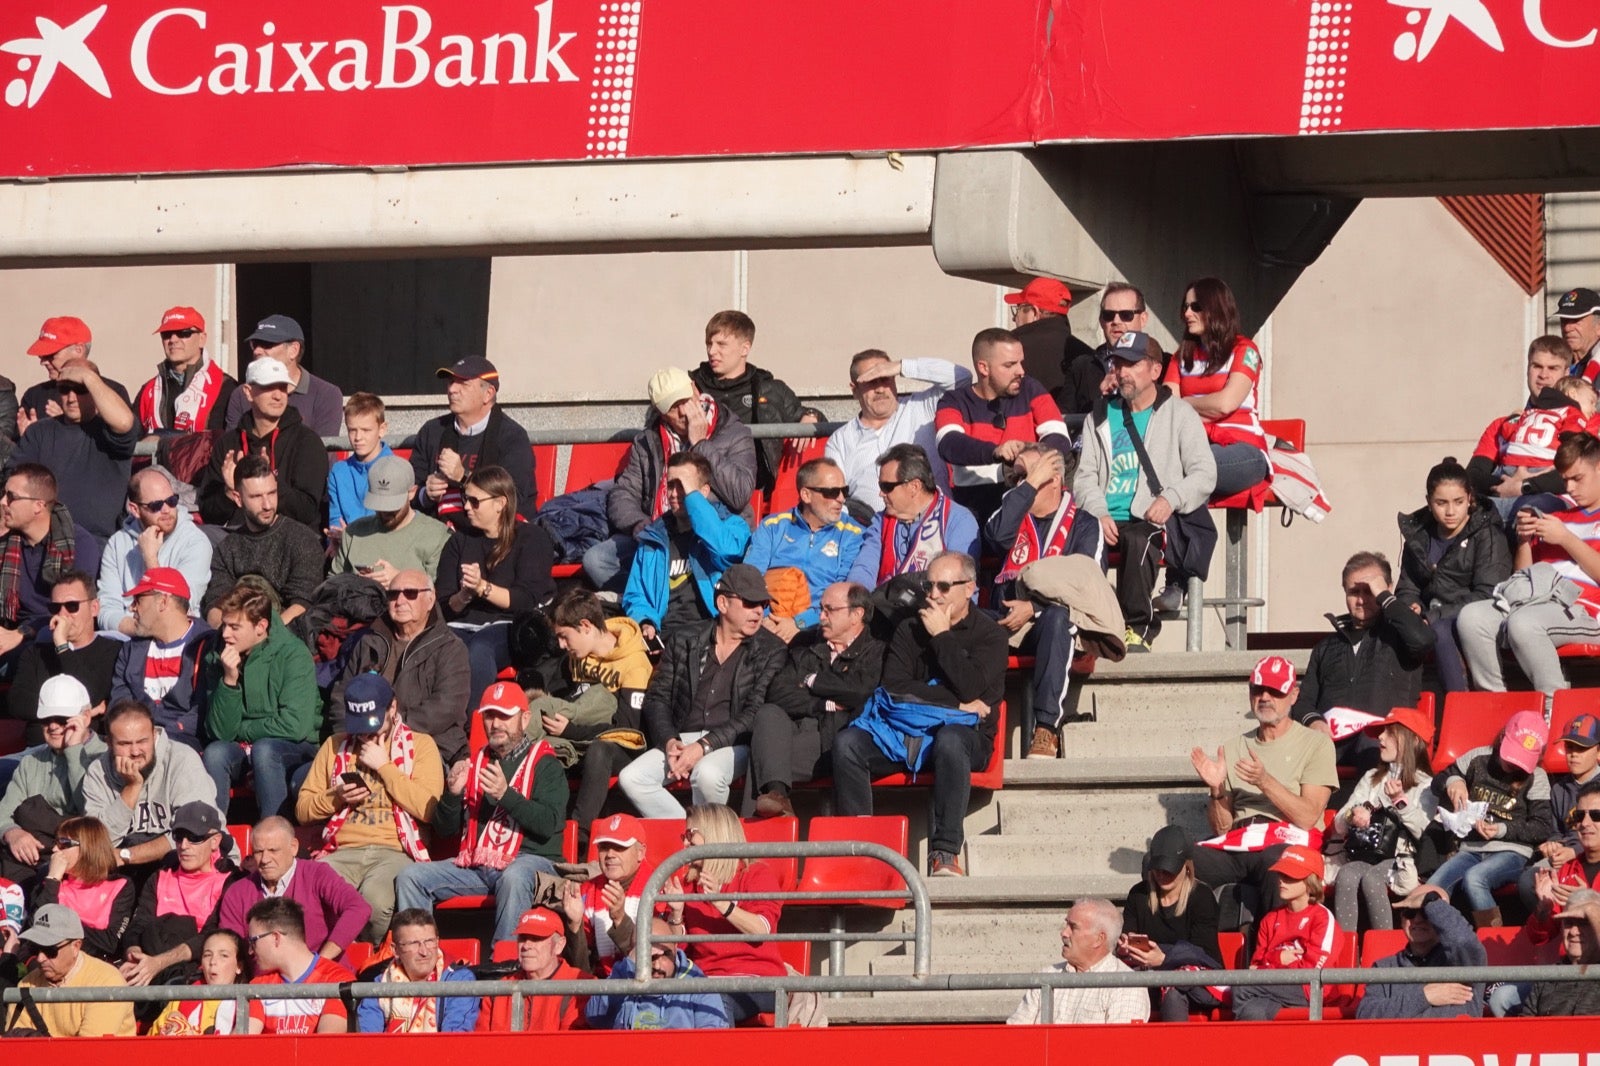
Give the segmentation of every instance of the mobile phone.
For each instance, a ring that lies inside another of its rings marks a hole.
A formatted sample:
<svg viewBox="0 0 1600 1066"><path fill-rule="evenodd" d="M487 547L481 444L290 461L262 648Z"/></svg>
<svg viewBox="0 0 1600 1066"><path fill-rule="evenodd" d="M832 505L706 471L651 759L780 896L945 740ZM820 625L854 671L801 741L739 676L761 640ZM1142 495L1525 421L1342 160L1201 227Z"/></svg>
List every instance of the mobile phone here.
<svg viewBox="0 0 1600 1066"><path fill-rule="evenodd" d="M375 570L374 566L369 565L365 566L356 566L356 572L361 575L370 575Z"/></svg>
<svg viewBox="0 0 1600 1066"><path fill-rule="evenodd" d="M1537 519L1541 519L1548 516L1536 507L1529 505L1521 508L1519 512L1523 513L1530 514Z"/></svg>
<svg viewBox="0 0 1600 1066"><path fill-rule="evenodd" d="M1127 945L1129 948L1141 951L1147 951L1152 947L1152 943L1148 935L1140 933L1128 933L1126 936Z"/></svg>
<svg viewBox="0 0 1600 1066"><path fill-rule="evenodd" d="M342 783L354 787L365 787L365 783L362 777L359 773L352 771L347 771L339 775Z"/></svg>

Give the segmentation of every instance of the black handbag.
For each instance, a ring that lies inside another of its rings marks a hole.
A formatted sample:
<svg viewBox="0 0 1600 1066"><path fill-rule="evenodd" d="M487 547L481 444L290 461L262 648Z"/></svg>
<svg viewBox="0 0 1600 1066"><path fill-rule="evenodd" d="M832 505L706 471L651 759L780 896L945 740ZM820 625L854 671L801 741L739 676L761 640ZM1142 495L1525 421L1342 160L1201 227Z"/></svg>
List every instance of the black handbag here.
<svg viewBox="0 0 1600 1066"><path fill-rule="evenodd" d="M1218 531L1207 506L1200 506L1185 514L1174 509L1164 526L1165 544L1164 555L1169 568L1206 580L1209 576L1209 567L1218 539ZM1163 488L1128 406L1124 403L1121 407L1123 425L1129 435L1153 496L1159 496Z"/></svg>
<svg viewBox="0 0 1600 1066"><path fill-rule="evenodd" d="M1395 857L1399 841L1404 829L1393 809L1387 807L1376 809L1370 808L1372 819L1367 826L1349 830L1344 839L1345 856L1349 861L1376 864Z"/></svg>
<svg viewBox="0 0 1600 1066"><path fill-rule="evenodd" d="M18 991L20 1001L11 1018L11 1023L2 1034L6 1037L46 1037L50 1035L48 1028L32 996L30 988L20 985ZM16 1024L25 1011L33 1027L21 1027Z"/></svg>

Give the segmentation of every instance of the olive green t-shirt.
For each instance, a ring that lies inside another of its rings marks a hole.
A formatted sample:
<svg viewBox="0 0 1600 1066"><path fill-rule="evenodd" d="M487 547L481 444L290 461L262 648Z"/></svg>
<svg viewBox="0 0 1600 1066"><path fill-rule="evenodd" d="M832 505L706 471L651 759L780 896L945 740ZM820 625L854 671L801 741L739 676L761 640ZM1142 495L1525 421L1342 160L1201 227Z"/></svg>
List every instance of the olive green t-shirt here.
<svg viewBox="0 0 1600 1066"><path fill-rule="evenodd" d="M1256 787L1243 782L1234 771L1235 763L1251 750L1270 775L1291 791L1297 791L1303 785L1318 785L1336 789L1338 785L1334 744L1328 736L1291 721L1287 734L1266 744L1258 740L1255 731L1231 738L1223 745L1228 767L1227 785L1233 791L1235 820L1263 816L1276 820L1286 820L1283 814Z"/></svg>

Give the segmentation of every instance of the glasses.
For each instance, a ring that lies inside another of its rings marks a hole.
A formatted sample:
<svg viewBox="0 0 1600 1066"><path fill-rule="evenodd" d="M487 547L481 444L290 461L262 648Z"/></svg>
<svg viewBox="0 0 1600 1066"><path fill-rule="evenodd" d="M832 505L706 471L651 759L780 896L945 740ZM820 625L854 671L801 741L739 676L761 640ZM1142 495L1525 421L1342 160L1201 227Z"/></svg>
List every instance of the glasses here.
<svg viewBox="0 0 1600 1066"><path fill-rule="evenodd" d="M74 838L66 837L58 837L55 842L56 849L64 850L81 846L80 842Z"/></svg>
<svg viewBox="0 0 1600 1066"><path fill-rule="evenodd" d="M271 342L259 339L248 342L252 352L269 351L280 346L288 342Z"/></svg>
<svg viewBox="0 0 1600 1066"><path fill-rule="evenodd" d="M464 495L463 500L466 507L470 509L475 509L482 506L487 502L491 500L501 498L500 493L495 495L481 496L477 497L470 495Z"/></svg>
<svg viewBox="0 0 1600 1066"><path fill-rule="evenodd" d="M1591 808L1589 809L1580 809L1572 811L1569 816L1569 822L1574 829L1586 819L1591 822L1600 823L1600 809Z"/></svg>
<svg viewBox="0 0 1600 1066"><path fill-rule="evenodd" d="M1264 694L1276 697L1281 697L1286 694L1267 686L1251 684L1249 687L1249 695L1254 698Z"/></svg>
<svg viewBox="0 0 1600 1066"><path fill-rule="evenodd" d="M428 950L437 949L439 942L438 937L404 942L395 941L395 949L400 950Z"/></svg>
<svg viewBox="0 0 1600 1066"><path fill-rule="evenodd" d="M57 389L60 394L65 395L85 395L89 390L84 386L76 383L68 382L57 382Z"/></svg>
<svg viewBox="0 0 1600 1066"><path fill-rule="evenodd" d="M178 830L173 832L172 836L175 842L180 843L203 843L211 839L212 834L198 834L187 831Z"/></svg>
<svg viewBox="0 0 1600 1066"><path fill-rule="evenodd" d="M1198 301L1188 301L1183 305L1183 309L1198 314L1203 313L1203 307Z"/></svg>
<svg viewBox="0 0 1600 1066"><path fill-rule="evenodd" d="M843 486L806 486L807 491L818 494L829 500L839 500L845 496L847 489Z"/></svg>
<svg viewBox="0 0 1600 1066"><path fill-rule="evenodd" d="M202 331L194 328L185 328L177 330L163 331L159 334L163 340L173 337L188 339L193 337Z"/></svg>
<svg viewBox="0 0 1600 1066"><path fill-rule="evenodd" d="M766 601L756 601L738 597L739 601L745 609L765 611L770 604Z"/></svg>
<svg viewBox="0 0 1600 1066"><path fill-rule="evenodd" d="M1099 319L1102 324L1108 324L1115 320L1125 323L1130 323L1136 318L1138 314L1143 313L1143 309L1128 310L1124 309L1113 310L1108 309L1099 311Z"/></svg>
<svg viewBox="0 0 1600 1066"><path fill-rule="evenodd" d="M69 942L64 942L49 946L41 946L37 947L37 954L48 959L54 959L67 947Z"/></svg>
<svg viewBox="0 0 1600 1066"><path fill-rule="evenodd" d="M689 828L681 835L681 840L684 844L693 846L696 842L696 838L704 839L704 835L702 831L697 828Z"/></svg>
<svg viewBox="0 0 1600 1066"><path fill-rule="evenodd" d="M938 590L942 594L947 594L953 589L971 583L971 579L959 579L954 581L929 581L930 588Z"/></svg>
<svg viewBox="0 0 1600 1066"><path fill-rule="evenodd" d="M386 599L392 603L403 597L410 601L415 601L425 592L430 590L422 588L392 588L385 591Z"/></svg>
<svg viewBox="0 0 1600 1066"><path fill-rule="evenodd" d="M7 503L13 503L25 501L42 502L42 498L25 496L6 490L0 496Z"/></svg>
<svg viewBox="0 0 1600 1066"><path fill-rule="evenodd" d="M138 501L137 506L142 509L154 513L159 513L166 509L176 509L179 503L179 496L175 494L168 497L149 501Z"/></svg>
<svg viewBox="0 0 1600 1066"><path fill-rule="evenodd" d="M1398 908L1393 908L1393 913L1396 919L1400 921L1414 921L1423 914L1419 908Z"/></svg>
<svg viewBox="0 0 1600 1066"><path fill-rule="evenodd" d="M256 947L258 941L265 937L272 936L277 934L277 930L273 930L245 937L252 950Z"/></svg>
<svg viewBox="0 0 1600 1066"><path fill-rule="evenodd" d="M846 612L852 609L849 604L841 605L828 605L824 603L820 605L819 610L820 614L829 615L840 612Z"/></svg>
<svg viewBox="0 0 1600 1066"><path fill-rule="evenodd" d="M71 600L67 601L51 602L50 609L52 615L59 614L64 611L70 613L76 613L85 601L81 600Z"/></svg>
<svg viewBox="0 0 1600 1066"><path fill-rule="evenodd" d="M908 483L906 480L888 481L883 481L879 480L878 485L881 494L887 495L892 492L897 488Z"/></svg>

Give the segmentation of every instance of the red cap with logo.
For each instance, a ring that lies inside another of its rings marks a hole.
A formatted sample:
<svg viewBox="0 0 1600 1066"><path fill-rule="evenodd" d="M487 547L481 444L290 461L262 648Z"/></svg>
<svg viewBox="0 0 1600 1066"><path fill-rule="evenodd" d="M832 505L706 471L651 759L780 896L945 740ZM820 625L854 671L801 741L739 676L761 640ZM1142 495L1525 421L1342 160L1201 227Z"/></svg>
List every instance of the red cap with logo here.
<svg viewBox="0 0 1600 1066"><path fill-rule="evenodd" d="M479 713L493 712L509 716L530 710L526 694L519 684L512 682L496 682L485 689L477 709Z"/></svg>
<svg viewBox="0 0 1600 1066"><path fill-rule="evenodd" d="M1070 309L1072 298L1070 290L1063 282L1049 278L1034 278L1020 292L1008 294L1003 298L1005 303L1015 305L1027 304L1046 312L1064 314Z"/></svg>
<svg viewBox="0 0 1600 1066"><path fill-rule="evenodd" d="M631 814L618 813L600 823L592 838L595 844L609 843L622 847L629 847L644 840L645 834L640 820Z"/></svg>
<svg viewBox="0 0 1600 1066"><path fill-rule="evenodd" d="M144 575L127 594L130 598L149 593L163 593L182 598L186 600L191 598L191 590L182 573L174 568L162 567L148 569Z"/></svg>
<svg viewBox="0 0 1600 1066"><path fill-rule="evenodd" d="M1303 879L1311 875L1324 876L1325 866L1322 855L1316 850L1306 846L1292 845L1285 849L1276 862L1269 868L1273 871L1280 873L1292 879Z"/></svg>
<svg viewBox="0 0 1600 1066"><path fill-rule="evenodd" d="M1251 676L1250 685L1258 687L1264 687L1282 696L1288 695L1293 689L1298 678L1292 662L1281 656L1274 655L1263 658L1257 663Z"/></svg>
<svg viewBox="0 0 1600 1066"><path fill-rule="evenodd" d="M154 334L185 329L205 330L205 322L202 315L193 307L175 306L164 312L160 324Z"/></svg>
<svg viewBox="0 0 1600 1066"><path fill-rule="evenodd" d="M38 357L51 356L71 345L92 342L90 329L81 319L69 316L48 318L42 325L37 339L27 350L28 355Z"/></svg>
<svg viewBox="0 0 1600 1066"><path fill-rule="evenodd" d="M516 928L516 936L530 936L544 938L565 933L565 926L561 918L547 907L536 907L522 914Z"/></svg>

